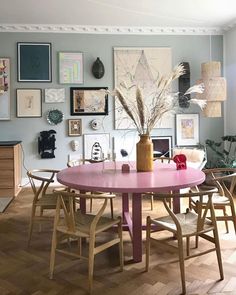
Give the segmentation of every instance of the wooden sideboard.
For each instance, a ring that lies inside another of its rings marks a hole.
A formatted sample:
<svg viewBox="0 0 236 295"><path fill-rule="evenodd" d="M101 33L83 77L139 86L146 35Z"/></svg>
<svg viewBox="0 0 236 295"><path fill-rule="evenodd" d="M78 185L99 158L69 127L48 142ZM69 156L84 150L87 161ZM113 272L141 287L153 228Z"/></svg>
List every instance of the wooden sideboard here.
<svg viewBox="0 0 236 295"><path fill-rule="evenodd" d="M6 142L6 141L1 142L0 140L0 197L13 197L17 196L21 189L20 185L21 183L21 148L20 141L10 141Z"/></svg>

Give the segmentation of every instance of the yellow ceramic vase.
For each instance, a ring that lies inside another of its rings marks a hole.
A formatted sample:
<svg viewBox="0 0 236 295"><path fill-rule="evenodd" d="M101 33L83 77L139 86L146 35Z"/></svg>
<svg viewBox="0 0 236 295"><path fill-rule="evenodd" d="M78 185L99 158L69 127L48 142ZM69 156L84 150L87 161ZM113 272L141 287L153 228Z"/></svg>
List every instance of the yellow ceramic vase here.
<svg viewBox="0 0 236 295"><path fill-rule="evenodd" d="M138 172L148 172L153 171L153 144L151 140L149 135L143 134L145 135L140 135L140 141L137 143L136 148L136 168Z"/></svg>

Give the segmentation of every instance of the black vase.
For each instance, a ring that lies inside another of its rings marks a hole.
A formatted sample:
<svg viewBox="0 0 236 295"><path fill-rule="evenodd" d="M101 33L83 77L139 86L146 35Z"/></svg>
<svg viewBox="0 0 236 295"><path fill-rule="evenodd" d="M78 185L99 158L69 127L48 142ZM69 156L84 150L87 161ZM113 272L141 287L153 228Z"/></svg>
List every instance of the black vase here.
<svg viewBox="0 0 236 295"><path fill-rule="evenodd" d="M105 69L103 64L101 60L97 57L97 58L92 67L92 72L95 78L99 79L103 77L105 72Z"/></svg>

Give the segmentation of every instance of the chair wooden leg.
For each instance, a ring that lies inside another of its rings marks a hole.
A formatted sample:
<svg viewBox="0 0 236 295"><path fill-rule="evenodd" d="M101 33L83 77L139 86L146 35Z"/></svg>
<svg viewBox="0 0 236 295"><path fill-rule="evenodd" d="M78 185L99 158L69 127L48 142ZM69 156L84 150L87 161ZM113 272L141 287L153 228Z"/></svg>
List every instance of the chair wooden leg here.
<svg viewBox="0 0 236 295"><path fill-rule="evenodd" d="M32 235L34 220L36 208L33 204L31 215L29 228L28 241L28 248L30 245Z"/></svg>
<svg viewBox="0 0 236 295"><path fill-rule="evenodd" d="M123 271L124 262L123 247L123 241L122 226L122 221L120 218L120 223L118 225L118 233L120 241L119 245L119 249L120 265L120 270Z"/></svg>
<svg viewBox="0 0 236 295"><path fill-rule="evenodd" d="M151 211L153 211L154 207L154 198L152 194L151 196Z"/></svg>
<svg viewBox="0 0 236 295"><path fill-rule="evenodd" d="M221 280L225 279L224 278L224 276L222 262L220 247L219 238L217 229L216 229L214 230L213 231L214 239L215 243L216 251L217 256L218 264L220 275Z"/></svg>
<svg viewBox="0 0 236 295"><path fill-rule="evenodd" d="M52 279L53 279L54 268L55 262L56 249L57 245L57 235L56 230L54 230L52 240L51 252L50 259L50 267L49 278Z"/></svg>
<svg viewBox="0 0 236 295"><path fill-rule="evenodd" d="M189 256L190 254L190 237L186 237L186 255Z"/></svg>
<svg viewBox="0 0 236 295"><path fill-rule="evenodd" d="M228 220L225 220L226 233L229 233L228 222ZM228 216L227 215L226 211L226 207L224 207L222 208L224 217Z"/></svg>
<svg viewBox="0 0 236 295"><path fill-rule="evenodd" d="M186 290L185 275L184 257L183 240L181 236L178 236L178 245L179 259L180 271L181 275L182 289L182 294L186 294Z"/></svg>
<svg viewBox="0 0 236 295"><path fill-rule="evenodd" d="M149 266L150 252L150 241L151 227L150 216L147 217L146 228L146 265L145 270L147 271L149 270Z"/></svg>
<svg viewBox="0 0 236 295"><path fill-rule="evenodd" d="M111 214L111 218L113 219L114 218L113 205L113 200L114 199L110 198L110 202Z"/></svg>
<svg viewBox="0 0 236 295"><path fill-rule="evenodd" d="M88 265L88 274L89 288L89 292L91 295L93 283L94 262L94 254L95 240L95 236L91 236L89 242L89 248Z"/></svg>
<svg viewBox="0 0 236 295"><path fill-rule="evenodd" d="M93 201L94 200L90 199L90 214L92 211Z"/></svg>
<svg viewBox="0 0 236 295"><path fill-rule="evenodd" d="M231 199L230 201L232 218L234 226L235 232L236 234L236 215L234 203Z"/></svg>

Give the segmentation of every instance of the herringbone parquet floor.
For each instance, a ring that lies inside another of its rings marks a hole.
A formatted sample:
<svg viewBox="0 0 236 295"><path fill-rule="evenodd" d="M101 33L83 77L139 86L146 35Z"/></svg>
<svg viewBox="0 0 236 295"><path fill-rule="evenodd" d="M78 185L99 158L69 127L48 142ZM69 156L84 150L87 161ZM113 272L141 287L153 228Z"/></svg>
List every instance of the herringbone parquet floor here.
<svg viewBox="0 0 236 295"><path fill-rule="evenodd" d="M58 255L56 261L56 271L53 281L48 278L52 223L43 226L40 233L36 225L31 247L27 249L27 234L32 198L30 189L24 189L8 208L5 213L0 215L0 295L80 295L87 294L87 266L86 261L80 261ZM125 265L124 272L119 272L118 247L114 247L98 255L95 260L94 285L94 290L93 294L98 295L157 295L175 295L181 293L179 266L177 262L169 263L170 260L176 260L176 254L154 245L151 250L151 267L148 273L144 272L144 262L135 264L131 263L131 246L129 234L124 233L124 243ZM186 261L186 270L187 290L188 294L212 294L217 295L224 294L231 295L236 294L236 238L232 225L230 225L230 234L225 234L224 224L219 224L225 281L217 281L219 276L215 253L211 253L205 256L199 257ZM143 199L143 217L154 214L150 209L150 200ZM116 214L120 213L121 203L118 196L115 201ZM155 206L159 210L153 215L161 214L162 210L161 205L156 201ZM207 248L207 243L200 240L200 247ZM142 236L145 240L145 231Z"/></svg>

